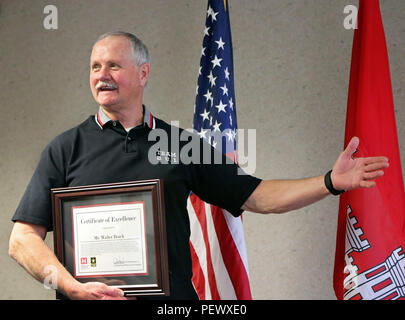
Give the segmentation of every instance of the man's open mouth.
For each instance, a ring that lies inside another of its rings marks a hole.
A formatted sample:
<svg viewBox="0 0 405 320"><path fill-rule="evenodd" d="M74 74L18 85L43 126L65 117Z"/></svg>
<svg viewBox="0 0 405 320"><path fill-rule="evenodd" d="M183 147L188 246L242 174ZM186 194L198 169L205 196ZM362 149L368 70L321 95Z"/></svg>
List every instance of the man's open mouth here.
<svg viewBox="0 0 405 320"><path fill-rule="evenodd" d="M103 91L113 91L117 89L118 88L116 84L102 81L100 81L96 84L95 88L96 90Z"/></svg>

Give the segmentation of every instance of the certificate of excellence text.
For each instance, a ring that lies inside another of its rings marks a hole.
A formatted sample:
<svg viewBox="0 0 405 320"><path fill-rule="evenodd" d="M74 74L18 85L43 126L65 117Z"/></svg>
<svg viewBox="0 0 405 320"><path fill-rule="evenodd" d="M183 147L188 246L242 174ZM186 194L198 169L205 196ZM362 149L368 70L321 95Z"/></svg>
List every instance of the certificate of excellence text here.
<svg viewBox="0 0 405 320"><path fill-rule="evenodd" d="M146 231L145 228L145 214L143 202L128 202L109 204L80 206L72 207L73 248L74 254L74 277L83 277L122 276L137 275L148 275Z"/></svg>

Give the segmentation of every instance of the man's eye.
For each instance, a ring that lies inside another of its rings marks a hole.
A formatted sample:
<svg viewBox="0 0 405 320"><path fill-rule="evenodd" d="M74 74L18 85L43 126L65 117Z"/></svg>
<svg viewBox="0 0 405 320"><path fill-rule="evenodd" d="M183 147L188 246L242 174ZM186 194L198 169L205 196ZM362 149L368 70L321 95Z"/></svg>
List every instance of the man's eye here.
<svg viewBox="0 0 405 320"><path fill-rule="evenodd" d="M92 70L99 70L100 69L100 65L93 65L92 68Z"/></svg>

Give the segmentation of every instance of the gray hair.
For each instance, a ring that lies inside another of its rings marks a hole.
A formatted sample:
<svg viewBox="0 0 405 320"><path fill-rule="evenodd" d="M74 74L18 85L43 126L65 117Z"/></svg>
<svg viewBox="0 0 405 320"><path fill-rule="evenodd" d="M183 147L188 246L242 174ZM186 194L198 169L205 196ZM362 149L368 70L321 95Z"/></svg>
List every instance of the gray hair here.
<svg viewBox="0 0 405 320"><path fill-rule="evenodd" d="M138 67L145 63L150 63L150 59L148 49L144 43L137 37L133 34L127 32L119 31L114 31L112 32L108 32L104 34L103 34L98 38L96 42L97 42L105 38L112 36L119 36L124 37L129 40L131 44L134 57L135 63Z"/></svg>

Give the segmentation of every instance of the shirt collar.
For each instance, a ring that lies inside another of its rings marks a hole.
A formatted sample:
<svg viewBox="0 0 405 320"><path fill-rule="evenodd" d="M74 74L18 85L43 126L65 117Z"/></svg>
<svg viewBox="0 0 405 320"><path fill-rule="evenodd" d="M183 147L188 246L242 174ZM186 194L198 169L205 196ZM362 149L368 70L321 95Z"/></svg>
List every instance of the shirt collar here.
<svg viewBox="0 0 405 320"><path fill-rule="evenodd" d="M152 114L149 110L144 104L143 106L144 116L143 121L144 125L151 129L155 129L156 125L156 123L155 119ZM112 121L103 111L102 107L100 106L98 111L95 115L95 120L98 126L102 129L108 122Z"/></svg>

